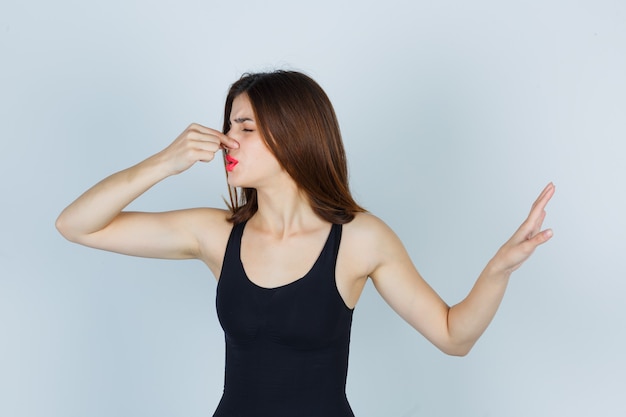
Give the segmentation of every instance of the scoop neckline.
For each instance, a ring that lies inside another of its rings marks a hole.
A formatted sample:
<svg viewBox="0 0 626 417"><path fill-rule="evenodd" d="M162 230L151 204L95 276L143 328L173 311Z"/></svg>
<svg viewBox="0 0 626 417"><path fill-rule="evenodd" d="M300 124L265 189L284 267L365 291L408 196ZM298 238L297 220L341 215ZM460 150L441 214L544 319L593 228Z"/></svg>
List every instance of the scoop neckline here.
<svg viewBox="0 0 626 417"><path fill-rule="evenodd" d="M272 291L294 285L310 276L313 271L317 268L323 256L329 248L330 241L336 226L335 224L331 224L330 230L323 246L315 261L309 270L302 276L294 280L284 284L273 287L265 287L258 284L251 280L246 271L243 263L241 259L241 243L246 224L247 222L242 225L242 229L238 239L239 239L238 252L238 258L239 264L247 282L256 287L263 290Z"/></svg>

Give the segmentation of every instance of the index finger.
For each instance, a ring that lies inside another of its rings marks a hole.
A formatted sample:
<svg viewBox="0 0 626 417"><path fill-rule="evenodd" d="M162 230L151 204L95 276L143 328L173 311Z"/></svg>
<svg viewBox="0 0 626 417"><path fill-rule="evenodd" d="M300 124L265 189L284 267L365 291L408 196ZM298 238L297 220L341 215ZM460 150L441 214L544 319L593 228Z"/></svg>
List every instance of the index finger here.
<svg viewBox="0 0 626 417"><path fill-rule="evenodd" d="M534 203L531 209L531 215L537 212L542 212L553 195L555 191L555 186L551 181L544 189Z"/></svg>
<svg viewBox="0 0 626 417"><path fill-rule="evenodd" d="M221 132L217 130L195 123L191 126L199 132L217 137L219 140L222 148L231 149L238 148L239 144L237 141Z"/></svg>

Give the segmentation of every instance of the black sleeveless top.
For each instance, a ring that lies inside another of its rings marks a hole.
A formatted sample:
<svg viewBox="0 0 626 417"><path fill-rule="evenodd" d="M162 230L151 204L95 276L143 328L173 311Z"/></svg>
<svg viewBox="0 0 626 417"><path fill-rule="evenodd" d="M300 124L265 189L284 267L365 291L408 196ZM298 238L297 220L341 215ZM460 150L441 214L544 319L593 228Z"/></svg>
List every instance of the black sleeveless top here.
<svg viewBox="0 0 626 417"><path fill-rule="evenodd" d="M323 249L311 270L303 277L291 283L274 288L263 288L250 281L246 275L240 257L240 246L245 222L233 227L227 246L223 265L217 288L216 304L219 321L225 333L226 359L224 393L213 417L354 417L353 413L347 401L345 393L352 312L345 304L336 287L335 268L342 230L342 225L333 225Z"/></svg>

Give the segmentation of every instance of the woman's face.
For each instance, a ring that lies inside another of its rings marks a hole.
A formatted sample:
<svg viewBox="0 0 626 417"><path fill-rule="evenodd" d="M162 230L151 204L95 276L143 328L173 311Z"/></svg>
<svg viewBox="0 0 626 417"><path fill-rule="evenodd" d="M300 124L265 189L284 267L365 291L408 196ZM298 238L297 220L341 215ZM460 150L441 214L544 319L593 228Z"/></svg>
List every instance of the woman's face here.
<svg viewBox="0 0 626 417"><path fill-rule="evenodd" d="M257 188L270 185L288 175L280 166L276 158L271 152L263 139L256 123L254 112L247 94L243 93L234 99L230 116L230 128L227 135L239 143L239 148L228 151L226 158L227 162L228 184L234 187Z"/></svg>

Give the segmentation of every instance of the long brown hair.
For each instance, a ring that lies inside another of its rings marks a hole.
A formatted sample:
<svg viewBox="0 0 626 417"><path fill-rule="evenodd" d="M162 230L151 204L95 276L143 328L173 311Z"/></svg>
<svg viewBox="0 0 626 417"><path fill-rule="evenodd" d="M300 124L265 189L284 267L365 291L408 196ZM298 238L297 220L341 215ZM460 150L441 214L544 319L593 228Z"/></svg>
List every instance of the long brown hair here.
<svg viewBox="0 0 626 417"><path fill-rule="evenodd" d="M331 103L325 92L313 79L299 72L278 70L274 72L245 74L231 86L225 104L223 132L227 133L230 128L230 115L234 99L244 92L249 98L261 136L282 167L292 178L308 198L314 212L328 222L342 224L350 222L357 212L366 211L354 201L349 189L347 162L337 118ZM258 209L257 194L254 188L237 189L229 186L231 221L236 224L250 219Z"/></svg>

